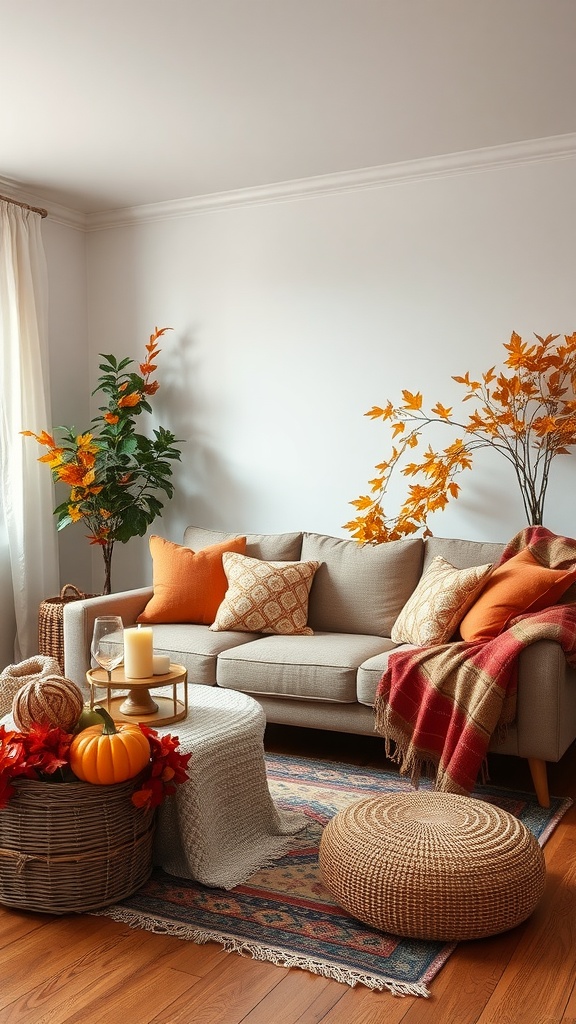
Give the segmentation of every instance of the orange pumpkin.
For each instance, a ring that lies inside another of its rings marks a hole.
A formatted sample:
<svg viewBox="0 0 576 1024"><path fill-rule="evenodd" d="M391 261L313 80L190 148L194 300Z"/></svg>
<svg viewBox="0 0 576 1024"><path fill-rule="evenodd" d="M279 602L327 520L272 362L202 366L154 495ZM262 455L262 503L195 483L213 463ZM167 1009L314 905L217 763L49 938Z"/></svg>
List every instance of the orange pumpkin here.
<svg viewBox="0 0 576 1024"><path fill-rule="evenodd" d="M122 782L134 777L150 762L150 748L149 741L136 723L114 722L109 714L99 706L96 710L104 719L103 724L91 726L83 730L74 737L70 746L70 765L74 773L80 780L98 785L109 785Z"/></svg>

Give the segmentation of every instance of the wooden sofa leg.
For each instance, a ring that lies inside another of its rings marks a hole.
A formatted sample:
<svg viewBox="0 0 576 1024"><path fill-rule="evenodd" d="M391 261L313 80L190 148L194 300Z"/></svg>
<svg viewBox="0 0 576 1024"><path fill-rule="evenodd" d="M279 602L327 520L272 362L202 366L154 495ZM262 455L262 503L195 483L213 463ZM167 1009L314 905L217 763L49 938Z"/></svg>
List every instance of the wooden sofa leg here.
<svg viewBox="0 0 576 1024"><path fill-rule="evenodd" d="M528 758L529 766L534 787L539 804L543 807L550 807L550 802L547 774L547 765L545 760L536 758Z"/></svg>

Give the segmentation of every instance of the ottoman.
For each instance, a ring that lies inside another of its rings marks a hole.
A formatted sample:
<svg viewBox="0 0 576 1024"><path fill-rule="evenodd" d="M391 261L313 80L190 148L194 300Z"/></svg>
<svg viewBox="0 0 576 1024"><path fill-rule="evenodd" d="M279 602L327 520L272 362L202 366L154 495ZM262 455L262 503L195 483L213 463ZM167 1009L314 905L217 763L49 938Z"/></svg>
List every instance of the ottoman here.
<svg viewBox="0 0 576 1024"><path fill-rule="evenodd" d="M517 818L502 809L470 797L433 792L415 791L361 799L334 816L325 828L320 844L319 857L321 879L334 898L353 916L378 929L400 936L447 941L481 938L510 929L525 920L533 912L545 889L545 865L542 851L535 837Z"/></svg>

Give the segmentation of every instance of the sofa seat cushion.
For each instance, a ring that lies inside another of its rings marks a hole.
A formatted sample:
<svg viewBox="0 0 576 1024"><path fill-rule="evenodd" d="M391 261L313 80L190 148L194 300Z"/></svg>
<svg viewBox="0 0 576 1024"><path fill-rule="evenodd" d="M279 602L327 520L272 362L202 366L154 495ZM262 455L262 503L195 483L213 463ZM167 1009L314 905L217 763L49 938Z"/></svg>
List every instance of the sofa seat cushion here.
<svg viewBox="0 0 576 1024"><path fill-rule="evenodd" d="M302 539L302 533L298 532L275 534L250 534L211 530L193 526L189 526L184 532L184 544L196 551L215 544L242 536L246 536L246 545L245 554L251 557L272 561L292 561L300 559Z"/></svg>
<svg viewBox="0 0 576 1024"><path fill-rule="evenodd" d="M207 625L187 624L155 624L153 630L154 652L158 654L169 654L173 663L182 664L187 670L189 683L216 685L216 660L222 651L235 646L252 643L258 639L258 634L242 633L229 631L216 633L211 631Z"/></svg>
<svg viewBox="0 0 576 1024"><path fill-rule="evenodd" d="M314 533L304 533L301 560L314 560L322 563L316 573L310 594L308 624L314 631L335 632L390 637L392 627L401 610L414 590L420 577L423 553L423 541L419 538L391 542L378 545L364 544Z"/></svg>
<svg viewBox="0 0 576 1024"><path fill-rule="evenodd" d="M342 703L356 702L356 677L358 666L389 646L392 642L379 637L354 634L329 634L320 632L312 636L264 636L256 642L226 650L218 658L216 677L217 685L257 695L270 695Z"/></svg>
<svg viewBox="0 0 576 1024"><path fill-rule="evenodd" d="M374 706L377 686L383 674L387 670L389 655L397 650L406 650L410 648L414 649L417 645L409 644L394 645L391 640L387 649L367 659L359 666L357 676L357 701L368 706Z"/></svg>

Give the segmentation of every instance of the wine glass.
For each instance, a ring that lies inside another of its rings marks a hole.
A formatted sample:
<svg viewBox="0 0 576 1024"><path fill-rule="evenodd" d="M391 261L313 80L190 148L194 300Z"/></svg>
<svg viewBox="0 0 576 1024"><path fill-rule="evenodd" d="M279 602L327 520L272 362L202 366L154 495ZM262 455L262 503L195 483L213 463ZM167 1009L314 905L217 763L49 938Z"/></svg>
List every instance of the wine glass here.
<svg viewBox="0 0 576 1024"><path fill-rule="evenodd" d="M91 655L98 665L106 671L109 684L111 680L112 670L122 663L124 654L123 645L123 622L121 616L100 616L95 618L91 648ZM110 649L107 641L111 634L119 634L119 648Z"/></svg>

